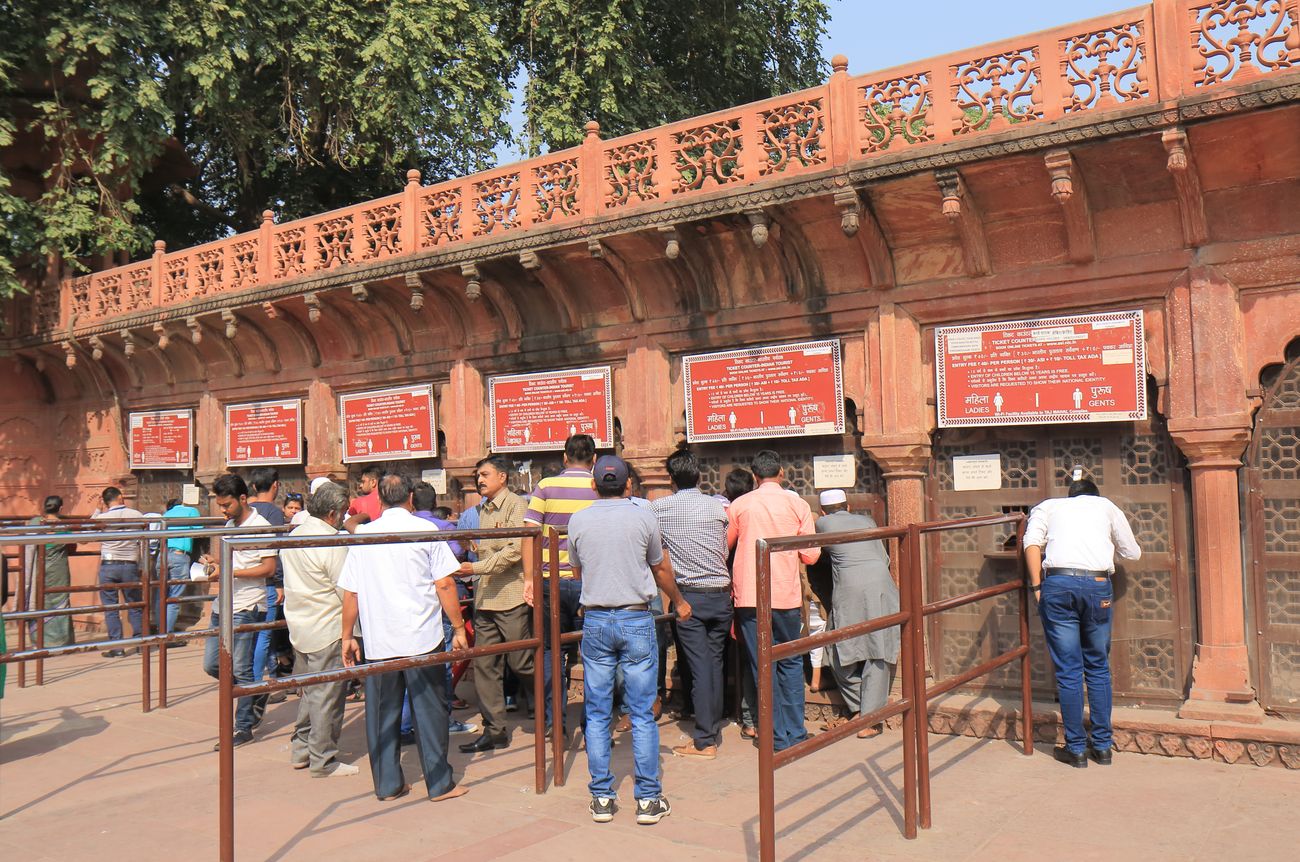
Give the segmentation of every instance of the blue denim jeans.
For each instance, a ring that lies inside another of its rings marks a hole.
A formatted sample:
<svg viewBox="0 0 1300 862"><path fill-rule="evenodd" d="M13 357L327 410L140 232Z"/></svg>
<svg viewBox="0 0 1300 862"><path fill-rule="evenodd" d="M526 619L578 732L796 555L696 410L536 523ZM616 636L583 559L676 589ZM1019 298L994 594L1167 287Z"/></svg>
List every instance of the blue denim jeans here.
<svg viewBox="0 0 1300 862"><path fill-rule="evenodd" d="M1082 753L1089 742L1083 723L1084 686L1086 682L1091 728L1091 746L1099 751L1112 747L1111 709L1112 705L1112 683L1108 660L1112 619L1113 587L1109 578L1051 575L1043 579L1039 610L1048 647L1054 665L1066 745L1071 752Z"/></svg>
<svg viewBox="0 0 1300 862"><path fill-rule="evenodd" d="M191 562L190 555L177 549L168 549L166 561L167 579L171 581L182 579L188 581ZM171 633L175 628L175 623L182 605L169 603L166 607L166 632ZM166 591L168 598L179 598L183 596L187 585L183 583L168 585Z"/></svg>
<svg viewBox="0 0 1300 862"><path fill-rule="evenodd" d="M804 723L804 681L802 656L796 656L773 663L773 695L774 751L782 751L808 738ZM736 607L734 614L752 675L757 680L757 620L756 609L752 607ZM787 609L773 609L772 614L772 640L775 645L800 638L802 623L800 608Z"/></svg>
<svg viewBox="0 0 1300 862"><path fill-rule="evenodd" d="M141 592L140 588L130 589L118 589L115 584L137 582L141 579L138 563L130 561L102 560L98 572L98 582L101 587L100 592L101 604L106 605L137 602L141 601ZM103 612L109 641L121 639L123 635L119 612L115 610ZM132 635L137 637L146 634L142 629L142 615L140 607L126 610L132 630Z"/></svg>
<svg viewBox="0 0 1300 862"><path fill-rule="evenodd" d="M258 632L235 633L232 654L232 667L235 685L248 685L257 681L253 671L253 653ZM238 701L235 723L236 730L252 731L261 721L265 710L267 695L242 697ZM208 637L205 642L204 669L209 676L219 679L219 637ZM256 609L234 612L232 625L239 626L262 622L264 614ZM215 628L220 624L219 613L214 610L211 616L211 626Z"/></svg>
<svg viewBox="0 0 1300 862"><path fill-rule="evenodd" d="M575 631L579 628L579 611L581 594L581 583L573 578L561 578L558 584L560 628L562 634ZM543 663L543 673L545 697L545 719L548 729L552 723L550 689L552 676L551 671L550 616L551 578L545 578L543 582L544 631L543 635L545 644ZM569 677L568 665L571 652L566 646L562 651L562 675L566 694Z"/></svg>
<svg viewBox="0 0 1300 862"><path fill-rule="evenodd" d="M276 668L276 659L271 649L272 637L272 630L264 630L257 633L254 651L253 664L256 680L260 680L263 676L271 674ZM266 600L267 608L263 619L257 622L274 622L280 619L282 609L277 603L277 588L269 584L266 588L267 596Z"/></svg>
<svg viewBox="0 0 1300 862"><path fill-rule="evenodd" d="M636 799L654 799L661 795L659 771L659 731L653 717L653 705L657 692L658 654L654 621L651 612L643 611L587 609L584 615L582 649L585 714L585 736L590 777L589 790L594 797L615 798L614 778L610 769L611 727L616 670L622 668L624 681L623 695L630 711L635 775L634 794Z"/></svg>

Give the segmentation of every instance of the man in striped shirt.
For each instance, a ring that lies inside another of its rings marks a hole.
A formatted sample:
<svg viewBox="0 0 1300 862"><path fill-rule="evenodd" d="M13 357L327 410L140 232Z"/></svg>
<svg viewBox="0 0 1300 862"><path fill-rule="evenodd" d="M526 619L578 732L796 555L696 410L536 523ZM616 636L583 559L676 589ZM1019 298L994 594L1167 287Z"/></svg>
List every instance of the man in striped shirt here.
<svg viewBox="0 0 1300 862"><path fill-rule="evenodd" d="M565 441L564 469L559 475L541 480L532 495L524 519L526 524L542 526L545 533L552 527L567 534L559 540L559 583L552 586L549 567L551 556L549 539L543 542L543 602L548 619L552 591L558 594L561 633L577 630L581 586L574 578L569 559L567 528L573 514L584 509L597 499L592 473L595 456L595 440L588 434L573 434ZM551 685L550 625L545 626L546 647L543 671L547 691ZM533 600L531 593L531 572L527 572L524 583L525 599L531 607ZM546 721L549 728L551 721L551 699L548 695L545 699ZM563 670L566 692L569 676L566 652ZM525 564L531 566L531 557L525 557Z"/></svg>

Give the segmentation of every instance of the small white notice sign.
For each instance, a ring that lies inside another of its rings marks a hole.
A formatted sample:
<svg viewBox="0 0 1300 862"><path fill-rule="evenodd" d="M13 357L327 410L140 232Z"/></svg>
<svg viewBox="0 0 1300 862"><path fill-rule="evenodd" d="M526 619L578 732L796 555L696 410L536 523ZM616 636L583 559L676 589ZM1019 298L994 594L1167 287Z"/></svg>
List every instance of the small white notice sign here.
<svg viewBox="0 0 1300 862"><path fill-rule="evenodd" d="M996 454L987 455L953 456L952 463L953 487L955 491L997 490L1001 488L1001 470L1000 455Z"/></svg>
<svg viewBox="0 0 1300 862"><path fill-rule="evenodd" d="M197 506L200 504L200 489L198 485L194 484L182 484L182 505Z"/></svg>
<svg viewBox="0 0 1300 862"><path fill-rule="evenodd" d="M838 455L814 456L814 485L816 489L851 488L856 485L856 465L855 456L850 453Z"/></svg>
<svg viewBox="0 0 1300 862"><path fill-rule="evenodd" d="M446 469L440 468L435 469L427 469L421 471L421 480L429 483L435 490L437 494L444 495L448 493L447 488L447 473Z"/></svg>

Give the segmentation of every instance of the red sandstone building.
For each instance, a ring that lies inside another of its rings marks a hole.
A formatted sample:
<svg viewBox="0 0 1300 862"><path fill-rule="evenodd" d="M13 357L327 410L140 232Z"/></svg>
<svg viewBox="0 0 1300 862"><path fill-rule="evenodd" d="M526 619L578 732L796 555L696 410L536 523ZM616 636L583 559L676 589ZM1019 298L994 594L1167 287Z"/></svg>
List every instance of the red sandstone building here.
<svg viewBox="0 0 1300 862"><path fill-rule="evenodd" d="M878 73L850 75L842 57L826 85L607 141L593 123L582 146L430 187L413 174L394 196L282 225L268 212L261 230L60 282L14 304L0 360L6 395L0 406L0 504L7 513L31 513L45 493L61 493L83 515L107 483L127 486L142 510L157 509L187 481L207 482L227 468L226 406L301 399L301 447L281 469L290 486L359 469L342 447L340 397L376 389L431 383L436 409L427 441L407 439L403 470L446 469L452 505L490 441L491 378L529 372L610 368L609 442L641 469L651 495L666 489L662 459L688 437L684 356L810 341L832 341L842 363L836 432L696 443L712 484L766 445L783 451L794 490L815 494L814 456L853 456L852 499L895 522L1023 509L1063 490L1076 464L1128 513L1145 554L1119 574L1113 663L1119 700L1179 709L1183 717L1251 723L1268 711L1300 715L1300 104L1300 13L1296 2L1160 0L1151 5ZM1002 424L940 424L938 327L1141 311L1142 336L1129 362L1138 419L1091 415L1083 403ZM1017 637L1010 607L948 617L931 631L937 676L949 675ZM165 409L193 411L192 469L133 469L128 456L129 413ZM1003 536L988 534L933 546L927 590L939 597L1000 576ZM997 455L993 481L967 491L953 458ZM537 471L556 454L529 449L534 439L503 447ZM1035 686L1052 691L1044 653L1036 646ZM1191 739L1178 753L1209 757L1209 737ZM1282 746L1283 757L1300 766L1300 748Z"/></svg>

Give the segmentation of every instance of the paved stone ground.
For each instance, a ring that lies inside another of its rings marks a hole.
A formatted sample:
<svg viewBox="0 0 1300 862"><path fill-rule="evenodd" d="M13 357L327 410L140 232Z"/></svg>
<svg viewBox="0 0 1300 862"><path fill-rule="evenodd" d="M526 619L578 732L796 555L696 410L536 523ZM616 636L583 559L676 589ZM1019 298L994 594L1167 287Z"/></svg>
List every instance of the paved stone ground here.
<svg viewBox="0 0 1300 862"><path fill-rule="evenodd" d="M846 740L778 772L778 858L785 860L1143 860L1295 860L1300 832L1300 780L1294 772L1133 755L1117 756L1114 767L1076 771L1057 764L1043 746L1028 759L1006 742L931 735L935 826L913 842L901 838L901 737L889 733L873 741ZM645 860L739 860L756 857L756 752L729 726L720 758L712 763L683 762L666 753L690 727L663 722L664 780L674 813L656 827L638 827L626 807L611 824L592 824L586 811L585 758L580 750L569 751L570 782L540 797L532 794L532 733L516 730L511 749L474 760L456 753L452 763L471 791L466 797L434 806L416 793L396 803L378 803L373 796L365 757L363 705L349 705L342 748L363 770L357 777L317 780L287 767L287 740L298 700L271 707L256 743L237 750L237 847L240 860L557 860L605 858L626 862ZM217 854L215 687L199 668L199 648L172 651L172 708L143 715L139 708L139 660L76 656L49 663L44 689L10 687L0 706L0 858L17 862L211 859ZM630 739L620 737L614 752L622 799L630 807ZM403 750L408 777L421 789L412 749Z"/></svg>

